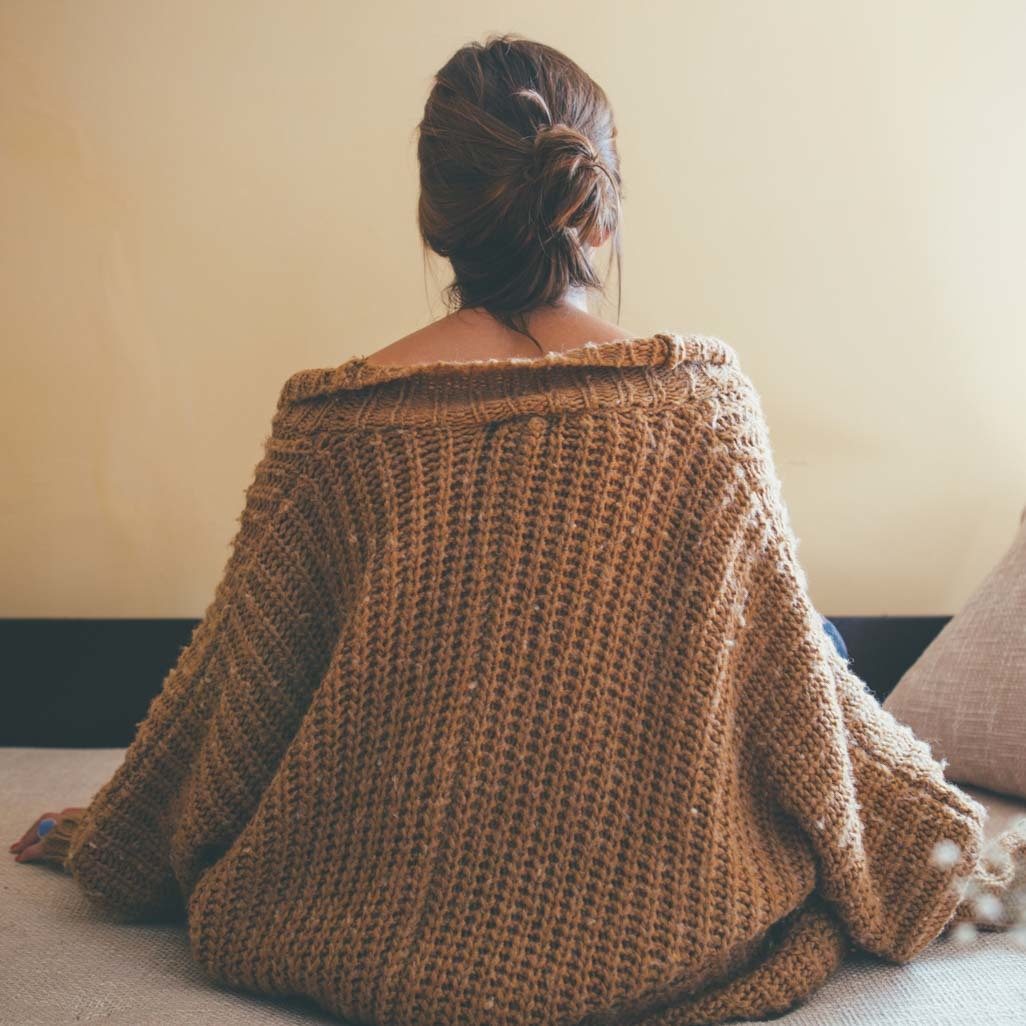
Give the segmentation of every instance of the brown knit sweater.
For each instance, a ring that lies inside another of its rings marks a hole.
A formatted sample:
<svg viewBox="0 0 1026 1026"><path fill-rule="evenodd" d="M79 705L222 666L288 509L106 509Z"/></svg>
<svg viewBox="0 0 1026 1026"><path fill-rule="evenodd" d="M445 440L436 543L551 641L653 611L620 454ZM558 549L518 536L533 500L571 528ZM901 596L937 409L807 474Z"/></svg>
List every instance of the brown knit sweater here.
<svg viewBox="0 0 1026 1026"><path fill-rule="evenodd" d="M194 958L215 981L268 994L304 994L340 1017L396 1026L562 1026L607 1023L682 1025L780 1013L804 999L837 968L851 942L898 963L913 958L956 917L971 872L979 870L984 808L947 781L927 746L883 709L836 651L810 601L758 397L732 349L718 338L664 333L532 358L380 368L359 356L333 369L302 370L286 380L222 578L210 604L117 768L81 817L48 834L44 846L101 908L120 921L186 920Z"/></svg>

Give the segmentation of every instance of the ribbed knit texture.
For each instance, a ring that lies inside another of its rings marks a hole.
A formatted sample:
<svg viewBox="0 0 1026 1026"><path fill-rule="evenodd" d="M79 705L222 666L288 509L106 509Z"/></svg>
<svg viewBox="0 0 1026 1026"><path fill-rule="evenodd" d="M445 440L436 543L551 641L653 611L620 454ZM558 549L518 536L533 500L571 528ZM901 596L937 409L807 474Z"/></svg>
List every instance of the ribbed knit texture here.
<svg viewBox="0 0 1026 1026"><path fill-rule="evenodd" d="M334 369L302 370L286 380L220 584L119 766L73 829L52 831L52 847L90 898L120 921L186 919L193 955L214 980L267 994L304 994L341 1017L378 1024L504 1026L624 1023L671 1026L780 1013L805 998L837 968L851 942L896 962L911 959L951 922L981 848L984 809L946 780L926 745L884 711L836 651L809 599L757 395L732 349L718 338L663 333L531 358L381 368L358 356Z"/></svg>

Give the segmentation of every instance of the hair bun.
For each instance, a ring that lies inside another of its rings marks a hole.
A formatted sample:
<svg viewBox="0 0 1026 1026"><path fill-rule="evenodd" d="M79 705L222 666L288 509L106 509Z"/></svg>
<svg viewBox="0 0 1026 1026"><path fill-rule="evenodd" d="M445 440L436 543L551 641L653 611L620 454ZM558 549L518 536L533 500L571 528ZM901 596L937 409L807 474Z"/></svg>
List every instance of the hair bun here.
<svg viewBox="0 0 1026 1026"><path fill-rule="evenodd" d="M526 173L526 184L537 188L548 216L544 218L546 229L554 231L582 226L593 217L595 208L601 205L604 173L599 153L588 136L569 125L556 123L540 127L533 138Z"/></svg>
<svg viewBox="0 0 1026 1026"><path fill-rule="evenodd" d="M559 123L542 126L534 137L532 148L532 161L537 164L568 159L583 159L597 164L599 157L598 152L588 136L569 125Z"/></svg>

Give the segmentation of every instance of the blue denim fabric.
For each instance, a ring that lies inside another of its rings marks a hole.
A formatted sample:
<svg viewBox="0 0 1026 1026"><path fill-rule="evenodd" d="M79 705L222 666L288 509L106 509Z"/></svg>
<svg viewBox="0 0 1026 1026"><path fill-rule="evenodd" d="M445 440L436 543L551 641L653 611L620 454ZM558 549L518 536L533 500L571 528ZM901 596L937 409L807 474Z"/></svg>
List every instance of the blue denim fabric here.
<svg viewBox="0 0 1026 1026"><path fill-rule="evenodd" d="M845 643L841 634L837 627L826 617L820 614L822 618L824 629L833 642L837 650L843 659L848 660L849 656Z"/></svg>

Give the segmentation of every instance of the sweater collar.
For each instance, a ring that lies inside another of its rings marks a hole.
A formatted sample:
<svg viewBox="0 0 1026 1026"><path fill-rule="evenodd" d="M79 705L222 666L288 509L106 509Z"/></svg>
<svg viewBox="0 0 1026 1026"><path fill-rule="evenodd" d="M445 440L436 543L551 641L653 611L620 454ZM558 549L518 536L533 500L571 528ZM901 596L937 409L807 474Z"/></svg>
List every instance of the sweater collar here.
<svg viewBox="0 0 1026 1026"><path fill-rule="evenodd" d="M674 383L682 379L679 369L686 364L712 369L737 368L737 356L729 345L718 337L665 331L649 336L588 343L573 349L548 353L542 356L394 365L375 365L361 354L333 368L310 368L293 373L285 382L278 399L278 415L300 420L310 430L344 426L387 426L455 420L485 422L522 414L594 409L666 401ZM592 368L605 368L590 374Z"/></svg>

